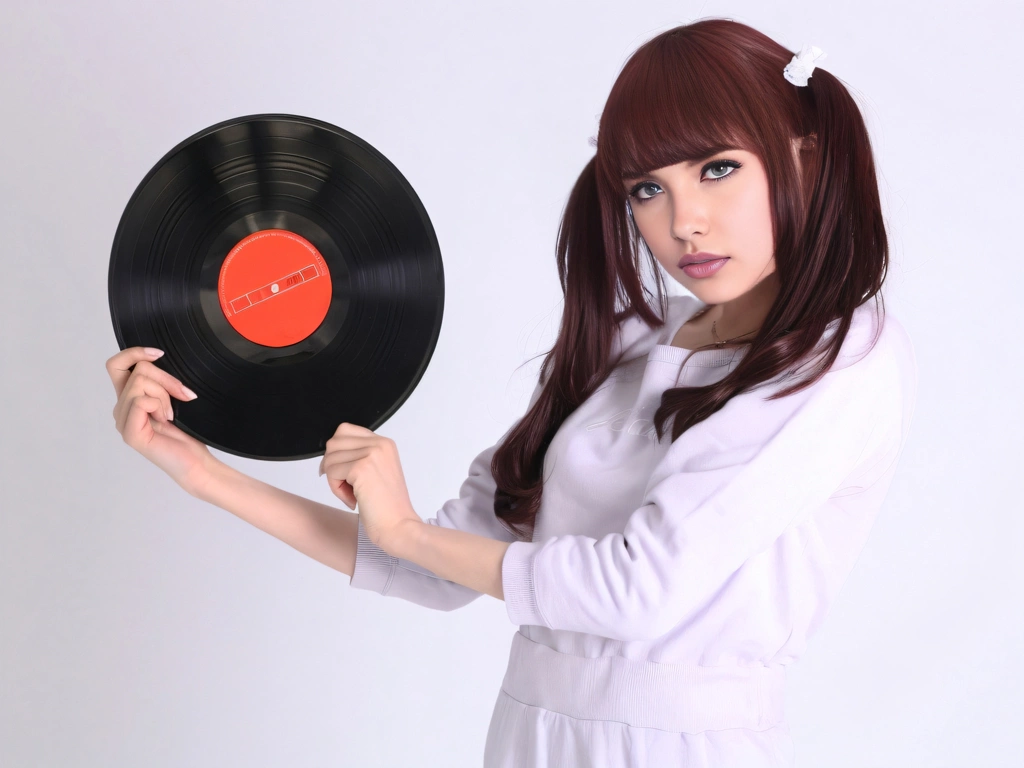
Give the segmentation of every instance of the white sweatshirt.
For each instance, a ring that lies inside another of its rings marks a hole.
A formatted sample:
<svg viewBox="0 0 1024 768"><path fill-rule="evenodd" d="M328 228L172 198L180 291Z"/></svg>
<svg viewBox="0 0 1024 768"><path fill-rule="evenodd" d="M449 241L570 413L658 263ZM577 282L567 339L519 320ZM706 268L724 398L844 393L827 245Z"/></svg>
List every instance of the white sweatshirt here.
<svg viewBox="0 0 1024 768"><path fill-rule="evenodd" d="M634 316L621 323L611 354L620 361L608 379L559 428L545 456L543 497L532 542L518 541L493 512L494 481L488 466L498 442L473 459L458 498L447 501L429 523L511 542L501 568L507 615L525 637L561 652L590 657L613 655L664 663L714 665L784 665L800 657L855 564L891 482L905 441L916 399L918 366L907 333L888 311L875 348L868 352L878 319L873 299L858 308L839 357L823 378L805 390L771 402L764 398L794 382L783 375L731 399L724 407L671 442L670 429L659 443L651 419L665 388L718 381L737 365L748 346L694 352L668 345L678 329L704 305L691 296L671 296L663 328L651 329ZM482 594L438 577L414 563L389 556L370 542L360 523L357 554L351 585L444 611L461 607Z"/></svg>

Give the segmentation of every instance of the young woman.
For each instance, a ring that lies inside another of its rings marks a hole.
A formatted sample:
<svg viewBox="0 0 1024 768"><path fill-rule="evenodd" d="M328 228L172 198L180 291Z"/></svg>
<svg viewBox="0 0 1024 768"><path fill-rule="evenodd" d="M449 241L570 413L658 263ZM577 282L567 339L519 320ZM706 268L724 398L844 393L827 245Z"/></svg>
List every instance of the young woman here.
<svg viewBox="0 0 1024 768"><path fill-rule="evenodd" d="M867 131L854 101L838 79L814 65L815 48L797 55L746 25L714 18L668 30L639 47L617 78L602 114L595 152L571 192L556 245L566 305L558 338L543 364L526 415L473 461L459 495L425 523L412 509L394 442L344 423L328 443L322 467L334 493L359 514L348 513L283 492L229 468L160 415L173 396L189 396L141 347L122 351L106 364L119 396L114 417L126 440L194 494L238 515L352 578L350 585L446 611L486 593L502 599L517 630L486 740L485 766L664 765L750 768L793 765L795 752L784 716L785 667L801 656L860 554L893 476L913 412L918 372L909 338L898 322L877 307L889 252ZM689 293L666 298L657 264ZM658 279L655 297L642 280L643 253Z"/></svg>

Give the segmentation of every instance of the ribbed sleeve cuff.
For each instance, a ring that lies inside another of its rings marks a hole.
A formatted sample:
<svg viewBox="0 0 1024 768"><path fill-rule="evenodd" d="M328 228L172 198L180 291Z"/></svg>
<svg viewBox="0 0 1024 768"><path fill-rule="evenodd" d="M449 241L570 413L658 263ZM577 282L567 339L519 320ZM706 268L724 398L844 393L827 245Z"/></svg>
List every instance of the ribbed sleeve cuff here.
<svg viewBox="0 0 1024 768"><path fill-rule="evenodd" d="M371 590L383 595L390 586L398 559L390 555L373 543L366 532L360 517L358 521L357 550L350 586L360 589Z"/></svg>
<svg viewBox="0 0 1024 768"><path fill-rule="evenodd" d="M542 546L543 542L533 542L515 541L510 544L502 560L502 584L507 613L511 622L516 625L527 625L548 626L541 615L537 601L534 576L534 562L537 553Z"/></svg>

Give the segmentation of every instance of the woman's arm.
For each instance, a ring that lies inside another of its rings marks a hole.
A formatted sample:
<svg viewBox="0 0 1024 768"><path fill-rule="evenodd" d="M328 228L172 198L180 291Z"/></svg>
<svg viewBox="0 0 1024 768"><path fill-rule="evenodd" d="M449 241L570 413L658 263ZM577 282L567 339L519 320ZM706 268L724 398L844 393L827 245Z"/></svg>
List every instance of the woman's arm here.
<svg viewBox="0 0 1024 768"><path fill-rule="evenodd" d="M443 566L440 574L430 570L445 556L442 550L417 552L416 561L391 554L370 540L366 532L363 520L360 516L357 520L357 551L350 586L375 592L384 596L397 597L432 609L448 611L463 607L478 598L485 591L500 598L492 589L493 579L478 582L474 575L463 581L466 572L461 564L454 572ZM490 471L490 463L499 442L482 451L471 461L468 474L460 489L458 497L446 501L434 517L422 522L422 529L435 529L442 542L453 542L444 534L464 534L492 546L505 546L516 537L494 513L495 482ZM441 573L457 575L461 581L453 580ZM397 546L395 553L405 554L405 549Z"/></svg>
<svg viewBox="0 0 1024 768"><path fill-rule="evenodd" d="M210 467L196 488L187 489L194 496L224 509L288 544L299 551L349 576L350 586L405 600L432 609L448 611L465 606L480 596L482 592L436 574L416 562L390 555L371 541L362 526L357 513L318 503L289 493L252 478L211 457ZM510 542L516 537L494 514L495 482L490 471L490 461L504 437L481 452L472 461L458 496L445 502L434 517L423 522L427 525L464 531L489 540L492 547L499 542ZM492 578L486 585L488 593L502 599ZM539 381L531 397L529 407L535 403L542 391Z"/></svg>
<svg viewBox="0 0 1024 768"><path fill-rule="evenodd" d="M396 538L386 548L392 556L418 565L435 574L440 578L463 586L476 592L504 600L502 580L502 561L511 542L497 540L464 531L413 521L407 525L397 532Z"/></svg>
<svg viewBox="0 0 1024 768"><path fill-rule="evenodd" d="M192 495L224 509L314 559L351 577L356 555L358 514L327 505L282 490L244 474L218 460L214 460L204 481Z"/></svg>

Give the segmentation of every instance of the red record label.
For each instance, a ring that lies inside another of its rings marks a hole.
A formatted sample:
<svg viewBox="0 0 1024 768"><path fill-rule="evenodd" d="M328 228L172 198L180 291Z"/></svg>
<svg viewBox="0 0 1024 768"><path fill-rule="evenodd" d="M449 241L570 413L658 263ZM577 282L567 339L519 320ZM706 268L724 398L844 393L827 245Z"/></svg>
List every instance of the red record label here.
<svg viewBox="0 0 1024 768"><path fill-rule="evenodd" d="M272 347L284 347L301 341L313 333L323 321L328 311L332 294L332 285L328 268L319 251L306 239L290 231L281 229L268 229L255 232L239 241L226 257L219 272L218 295L221 308L228 322L240 335L257 344Z"/></svg>

